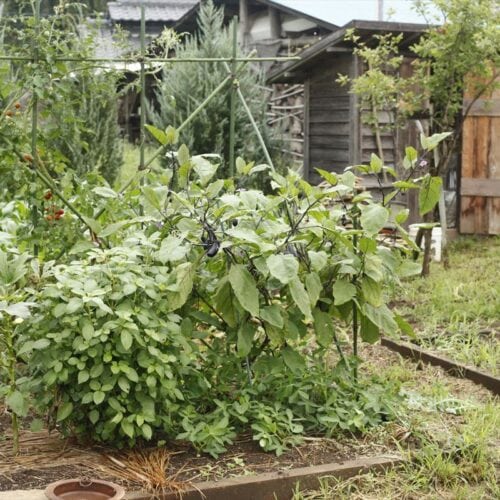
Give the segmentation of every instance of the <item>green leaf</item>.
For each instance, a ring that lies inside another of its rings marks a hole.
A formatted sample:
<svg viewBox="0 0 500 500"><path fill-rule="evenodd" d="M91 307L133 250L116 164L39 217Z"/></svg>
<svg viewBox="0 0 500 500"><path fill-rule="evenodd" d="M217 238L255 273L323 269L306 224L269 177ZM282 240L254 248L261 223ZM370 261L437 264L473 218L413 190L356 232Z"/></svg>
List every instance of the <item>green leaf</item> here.
<svg viewBox="0 0 500 500"><path fill-rule="evenodd" d="M338 184L338 178L336 174L322 169L316 168L315 169L319 175L330 184L334 186Z"/></svg>
<svg viewBox="0 0 500 500"><path fill-rule="evenodd" d="M408 170L414 166L416 161L418 158L418 154L416 149L410 146L405 148L405 156L403 162L403 167Z"/></svg>
<svg viewBox="0 0 500 500"><path fill-rule="evenodd" d="M160 248L158 252L158 260L163 264L170 262L175 262L184 258L188 252L188 248L183 243L183 239L171 234L166 238L162 240Z"/></svg>
<svg viewBox="0 0 500 500"><path fill-rule="evenodd" d="M254 279L244 265L232 265L228 275L228 278L234 292L241 306L253 316L258 317L259 315L259 293Z"/></svg>
<svg viewBox="0 0 500 500"><path fill-rule="evenodd" d="M336 307L346 303L350 301L355 297L356 293L356 288L353 284L346 280L341 279L335 282L332 288L332 292Z"/></svg>
<svg viewBox="0 0 500 500"><path fill-rule="evenodd" d="M441 194L442 181L441 177L431 177L430 175L426 175L422 181L420 188L419 195L419 211L420 215L424 215L429 212L432 211L438 202Z"/></svg>
<svg viewBox="0 0 500 500"><path fill-rule="evenodd" d="M381 306L383 301L382 298L382 289L380 283L364 275L361 282L361 288L365 301L376 307Z"/></svg>
<svg viewBox="0 0 500 500"><path fill-rule="evenodd" d="M320 279L317 273L313 272L307 275L305 279L305 285L310 299L311 307L315 307L316 304L320 296L323 287Z"/></svg>
<svg viewBox="0 0 500 500"><path fill-rule="evenodd" d="M156 140L162 145L166 145L169 141L166 133L160 129L152 125L146 123L145 127Z"/></svg>
<svg viewBox="0 0 500 500"><path fill-rule="evenodd" d="M311 318L311 305L309 296L306 291L303 284L298 277L291 281L288 285L291 296L293 300L300 310L308 320Z"/></svg>
<svg viewBox="0 0 500 500"><path fill-rule="evenodd" d="M94 333L94 328L92 324L89 319L84 318L81 322L81 330L83 338L88 341L93 337Z"/></svg>
<svg viewBox="0 0 500 500"><path fill-rule="evenodd" d="M128 380L128 379L123 376L121 376L118 380L118 385L122 391L128 394L130 390L130 384Z"/></svg>
<svg viewBox="0 0 500 500"><path fill-rule="evenodd" d="M107 225L98 235L102 237L106 237L110 236L131 223L131 222L127 220L123 220L118 222Z"/></svg>
<svg viewBox="0 0 500 500"><path fill-rule="evenodd" d="M30 312L29 308L32 304L24 302L20 302L11 304L4 308L0 309L11 316L14 316L25 319L29 317L31 313Z"/></svg>
<svg viewBox="0 0 500 500"><path fill-rule="evenodd" d="M105 393L102 391L95 391L93 395L93 400L96 405L98 405L102 403L104 401L105 397Z"/></svg>
<svg viewBox="0 0 500 500"><path fill-rule="evenodd" d="M419 275L422 270L422 265L421 263L408 260L403 260L396 270L397 275L402 278L404 278Z"/></svg>
<svg viewBox="0 0 500 500"><path fill-rule="evenodd" d="M398 328L396 321L395 321L392 313L385 304L380 307L375 307L367 303L368 304L364 304L363 310L363 314L374 324L381 330L387 333L395 333Z"/></svg>
<svg viewBox="0 0 500 500"><path fill-rule="evenodd" d="M90 411L88 415L89 419L90 420L92 424L96 424L96 423L99 419L99 411L95 409L91 411Z"/></svg>
<svg viewBox="0 0 500 500"><path fill-rule="evenodd" d="M365 342L372 343L376 342L380 337L380 330L378 326L372 322L369 318L362 314L361 313L360 328L360 333L361 337Z"/></svg>
<svg viewBox="0 0 500 500"><path fill-rule="evenodd" d="M230 283L227 278L223 278L219 284L219 287L214 297L214 304L217 311L222 317L229 327L233 328L236 327L239 321L239 310L237 300Z"/></svg>
<svg viewBox="0 0 500 500"><path fill-rule="evenodd" d="M260 314L261 319L274 326L278 328L283 328L284 324L283 317L281 313L281 308L278 304L274 304L270 306L261 307Z"/></svg>
<svg viewBox="0 0 500 500"><path fill-rule="evenodd" d="M101 187L96 187L91 190L96 194L101 197L108 198L117 198L118 194L112 189L108 187L104 186L99 186Z"/></svg>
<svg viewBox="0 0 500 500"><path fill-rule="evenodd" d="M237 349L239 357L244 357L248 355L252 347L256 328L251 322L245 322L239 327L237 334Z"/></svg>
<svg viewBox="0 0 500 500"><path fill-rule="evenodd" d="M235 164L237 173L241 175L246 175L250 172L251 164L247 165L244 159L238 156L236 159Z"/></svg>
<svg viewBox="0 0 500 500"><path fill-rule="evenodd" d="M120 334L120 340L123 347L127 352L131 347L133 342L133 338L131 333L126 329L122 329L121 333Z"/></svg>
<svg viewBox="0 0 500 500"><path fill-rule="evenodd" d="M190 163L190 155L188 147L184 144L182 144L178 150L177 153L177 159L180 166L185 165Z"/></svg>
<svg viewBox="0 0 500 500"><path fill-rule="evenodd" d="M290 347L288 346L282 349L281 352L284 361L287 366L295 373L300 373L306 368L304 357Z"/></svg>
<svg viewBox="0 0 500 500"><path fill-rule="evenodd" d="M321 271L324 268L328 261L328 257L325 251L308 251L308 256L310 260L312 269L317 272Z"/></svg>
<svg viewBox="0 0 500 500"><path fill-rule="evenodd" d="M33 342L32 347L32 349L39 350L43 349L49 346L50 346L51 343L49 339L40 339Z"/></svg>
<svg viewBox="0 0 500 500"><path fill-rule="evenodd" d="M399 224L403 224L408 219L410 211L408 210L410 209L403 209L396 214L395 219L396 223Z"/></svg>
<svg viewBox="0 0 500 500"><path fill-rule="evenodd" d="M83 370L78 373L77 381L78 379L78 384L82 384L88 381L90 377L90 375L88 371L87 370Z"/></svg>
<svg viewBox="0 0 500 500"><path fill-rule="evenodd" d="M439 143L451 135L452 135L452 132L445 132L443 133L438 133L433 135L429 137L425 137L422 133L420 137L422 148L428 151L431 151L436 148Z"/></svg>
<svg viewBox="0 0 500 500"><path fill-rule="evenodd" d="M396 322L401 332L409 337L409 338L414 339L417 337L414 331L412 326L401 316L396 314L395 316L394 314L394 319Z"/></svg>
<svg viewBox="0 0 500 500"><path fill-rule="evenodd" d="M371 154L370 164L370 168L371 172L377 174L382 170L383 164L381 159L374 153Z"/></svg>
<svg viewBox="0 0 500 500"><path fill-rule="evenodd" d="M318 342L322 347L329 348L334 338L334 325L330 315L316 308L313 310L314 326L316 334L316 338Z"/></svg>
<svg viewBox="0 0 500 500"><path fill-rule="evenodd" d="M102 229L100 223L96 220L92 218L84 216L83 215L83 219L87 225L95 234L99 234L100 233Z"/></svg>
<svg viewBox="0 0 500 500"><path fill-rule="evenodd" d="M168 292L168 312L176 310L183 306L186 302L192 291L194 274L194 264L187 262L177 266L174 271L176 278L175 286L176 292Z"/></svg>
<svg viewBox="0 0 500 500"><path fill-rule="evenodd" d="M151 427L149 424L145 423L141 426L141 431L144 438L149 441L150 440L152 439L153 432Z"/></svg>
<svg viewBox="0 0 500 500"><path fill-rule="evenodd" d="M219 166L212 163L201 155L193 156L191 160L192 160L193 168L200 180L200 185L204 186L210 181L217 171L218 167Z"/></svg>
<svg viewBox="0 0 500 500"><path fill-rule="evenodd" d="M56 422L60 422L64 420L72 413L73 409L73 403L71 402L65 402L58 407L56 418Z"/></svg>
<svg viewBox="0 0 500 500"><path fill-rule="evenodd" d="M166 129L165 133L167 142L166 143L166 144L173 145L177 143L179 139L179 132L173 127L169 125Z"/></svg>
<svg viewBox="0 0 500 500"><path fill-rule="evenodd" d="M134 424L127 420L128 419L123 419L120 424L121 428L125 435L127 435L129 438L133 438L135 433Z"/></svg>
<svg viewBox="0 0 500 500"><path fill-rule="evenodd" d="M28 402L24 395L20 391L16 390L7 395L5 401L8 407L18 416L23 417L27 415L28 411Z"/></svg>
<svg viewBox="0 0 500 500"><path fill-rule="evenodd" d="M266 260L267 266L271 275L279 280L282 284L287 284L298 275L299 264L296 258L292 255L287 255L279 254L269 256Z"/></svg>
<svg viewBox="0 0 500 500"><path fill-rule="evenodd" d="M369 204L361 207L361 214L360 221L363 228L366 232L370 234L374 234L378 233L382 229L383 229L389 218L389 213L388 209L380 205L374 204Z"/></svg>

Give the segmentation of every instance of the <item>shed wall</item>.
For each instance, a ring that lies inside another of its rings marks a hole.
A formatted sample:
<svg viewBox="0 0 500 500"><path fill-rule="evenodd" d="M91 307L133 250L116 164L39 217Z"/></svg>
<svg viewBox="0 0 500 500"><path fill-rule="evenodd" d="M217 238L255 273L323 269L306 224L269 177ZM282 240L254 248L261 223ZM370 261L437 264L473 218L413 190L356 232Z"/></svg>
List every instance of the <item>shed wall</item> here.
<svg viewBox="0 0 500 500"><path fill-rule="evenodd" d="M340 86L336 81L338 74L351 74L352 68L352 54L337 54L312 72L308 80L307 125L306 123L309 179L313 183L319 182L320 178L313 169L318 168L330 171L341 172L350 164L350 157L351 132L350 128L351 114L351 99L348 86Z"/></svg>

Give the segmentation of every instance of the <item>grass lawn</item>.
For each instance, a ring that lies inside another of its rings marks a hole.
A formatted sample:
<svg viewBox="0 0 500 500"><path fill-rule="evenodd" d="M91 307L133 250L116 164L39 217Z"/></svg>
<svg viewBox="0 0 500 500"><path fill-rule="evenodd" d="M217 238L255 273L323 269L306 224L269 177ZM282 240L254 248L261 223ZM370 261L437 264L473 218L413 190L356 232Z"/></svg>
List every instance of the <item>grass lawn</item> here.
<svg viewBox="0 0 500 500"><path fill-rule="evenodd" d="M441 264L433 264L429 278L406 281L395 294L395 309L413 325L417 337L412 340L423 347L439 352L455 360L478 367L495 375L499 375L500 345L500 238L471 238L462 238L451 244L450 251L450 269L445 269Z"/></svg>

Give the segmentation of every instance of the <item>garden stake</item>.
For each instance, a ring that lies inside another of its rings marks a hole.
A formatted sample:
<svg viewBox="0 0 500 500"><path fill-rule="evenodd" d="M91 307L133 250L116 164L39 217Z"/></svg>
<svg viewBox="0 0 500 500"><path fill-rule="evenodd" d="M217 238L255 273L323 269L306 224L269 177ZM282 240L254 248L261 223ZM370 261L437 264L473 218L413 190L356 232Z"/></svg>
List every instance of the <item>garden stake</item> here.
<svg viewBox="0 0 500 500"><path fill-rule="evenodd" d="M353 316L352 330L353 338L353 354L356 359L358 355L358 315L357 304L355 300L353 300L352 312ZM353 241L354 253L358 256L358 235L354 233L353 237ZM357 360L355 360L353 373L355 381L359 380L358 379L358 366ZM359 229L357 214L355 214L352 221L354 230ZM356 278L354 277L353 281L355 282Z"/></svg>
<svg viewBox="0 0 500 500"><path fill-rule="evenodd" d="M145 6L141 1L141 13L140 36L140 49L141 53L140 68L140 141L140 170L144 170L145 154L145 109L146 105L145 86L145 66L144 62L145 54Z"/></svg>
<svg viewBox="0 0 500 500"><path fill-rule="evenodd" d="M38 95L35 86L33 88L32 116L31 139L31 145L34 170L38 171L37 133L38 123ZM37 0L34 6L35 28L35 32L37 36L39 32L40 10L40 6L41 0ZM38 208L32 209L32 219L34 227L36 227L38 222ZM33 43L33 61L36 65L38 61L38 49L35 43ZM36 242L33 247L33 254L37 258L39 249Z"/></svg>
<svg viewBox="0 0 500 500"><path fill-rule="evenodd" d="M230 71L227 63L224 63L225 67L231 75L232 82L231 83L230 106L230 118L229 141L229 165L228 172L230 178L233 178L235 173L235 130L236 98L236 94L238 87L238 82L236 78L237 35L237 17L234 15L232 24L233 32L233 37L232 58Z"/></svg>
<svg viewBox="0 0 500 500"><path fill-rule="evenodd" d="M140 52L141 56L140 67L140 147L139 170L144 171L145 155L145 115L146 101L145 88L146 84L144 59L145 57L145 6L141 1L141 11L140 34ZM144 210L141 204L139 211L140 215L144 215ZM144 177L141 177L140 184L144 186Z"/></svg>
<svg viewBox="0 0 500 500"><path fill-rule="evenodd" d="M275 168L271 158L257 124L255 120L247 103L243 94L238 86L236 89L237 94L244 108L253 127L257 137L261 146L267 162L273 171L275 171ZM230 70L226 62L225 64L227 69Z"/></svg>

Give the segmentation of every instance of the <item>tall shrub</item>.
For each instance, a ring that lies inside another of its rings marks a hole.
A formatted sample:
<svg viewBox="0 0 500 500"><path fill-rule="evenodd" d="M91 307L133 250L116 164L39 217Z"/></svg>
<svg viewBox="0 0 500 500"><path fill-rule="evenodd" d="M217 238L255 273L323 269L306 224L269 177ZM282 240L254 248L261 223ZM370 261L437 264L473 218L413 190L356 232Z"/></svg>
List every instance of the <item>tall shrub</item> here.
<svg viewBox="0 0 500 500"><path fill-rule="evenodd" d="M219 84L227 77L228 73L223 63L217 62L167 64L163 71L162 79L156 90L156 103L152 104L149 113L152 122L157 128L165 129L168 125L179 126ZM213 99L191 123L181 136L182 140L194 154L213 153L221 154L224 166L218 171L221 177L226 176L229 150L230 94L228 86ZM176 56L180 58L206 58L223 57L228 58L232 56L232 29L224 26L224 13L222 9L215 8L211 0L201 4L198 20L198 31L193 35L187 37L184 44L178 48ZM248 65L238 76L239 86L268 145L271 141L266 123L266 101L263 97L262 86L264 82L263 74L259 69ZM236 129L235 146L238 155L259 161L264 159L262 152L256 140L248 140L255 134L242 104L238 100L236 108ZM238 49L238 57L245 55Z"/></svg>

